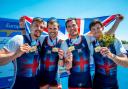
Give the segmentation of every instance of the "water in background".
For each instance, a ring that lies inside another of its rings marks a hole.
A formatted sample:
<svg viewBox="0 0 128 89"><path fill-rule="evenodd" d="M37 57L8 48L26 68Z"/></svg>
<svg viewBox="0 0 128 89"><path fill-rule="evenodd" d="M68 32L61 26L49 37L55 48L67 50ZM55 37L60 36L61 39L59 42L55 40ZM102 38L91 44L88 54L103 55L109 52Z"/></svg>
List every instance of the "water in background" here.
<svg viewBox="0 0 128 89"><path fill-rule="evenodd" d="M118 81L119 85L119 89L128 89L128 68L122 67L123 66L118 66L118 67L117 71L118 69L117 73Z"/></svg>

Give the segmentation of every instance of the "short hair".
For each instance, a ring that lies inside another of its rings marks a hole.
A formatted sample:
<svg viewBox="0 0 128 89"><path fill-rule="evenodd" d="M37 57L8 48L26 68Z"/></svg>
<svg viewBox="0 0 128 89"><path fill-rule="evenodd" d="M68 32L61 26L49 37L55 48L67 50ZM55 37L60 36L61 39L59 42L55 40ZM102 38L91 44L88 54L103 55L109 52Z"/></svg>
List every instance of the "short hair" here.
<svg viewBox="0 0 128 89"><path fill-rule="evenodd" d="M102 22L97 19L95 19L90 23L89 28L91 31L91 28L97 24L100 24L102 28L103 27L104 27L102 23Z"/></svg>
<svg viewBox="0 0 128 89"><path fill-rule="evenodd" d="M76 22L77 25L77 19L75 18L68 18L66 21L65 25L67 29L67 23L73 20Z"/></svg>
<svg viewBox="0 0 128 89"><path fill-rule="evenodd" d="M44 22L43 18L39 17L35 17L34 19L33 17L32 23L37 21L38 22L45 24L45 20Z"/></svg>
<svg viewBox="0 0 128 89"><path fill-rule="evenodd" d="M48 25L52 25L56 23L58 26L59 29L59 24L56 18L54 17L52 17L48 19L50 20L47 21L47 28L48 26Z"/></svg>

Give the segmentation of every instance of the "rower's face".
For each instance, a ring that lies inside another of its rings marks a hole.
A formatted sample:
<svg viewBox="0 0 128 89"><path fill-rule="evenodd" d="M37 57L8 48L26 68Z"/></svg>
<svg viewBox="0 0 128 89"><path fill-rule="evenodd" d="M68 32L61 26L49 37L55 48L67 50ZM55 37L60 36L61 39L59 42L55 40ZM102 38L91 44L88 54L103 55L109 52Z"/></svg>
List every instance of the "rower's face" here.
<svg viewBox="0 0 128 89"><path fill-rule="evenodd" d="M48 27L48 33L51 38L56 38L58 36L58 32L59 28L57 23L53 23L55 24L49 24Z"/></svg>
<svg viewBox="0 0 128 89"><path fill-rule="evenodd" d="M70 36L73 36L78 34L78 26L75 20L72 20L68 22L67 25L67 30Z"/></svg>
<svg viewBox="0 0 128 89"><path fill-rule="evenodd" d="M102 34L103 27L98 23L96 24L95 25L91 27L91 32L93 35L94 36L97 38L100 38L101 37L103 33Z"/></svg>
<svg viewBox="0 0 128 89"><path fill-rule="evenodd" d="M38 22L36 21L32 23L31 26L31 32L34 36L38 38L38 36L39 38L44 29L44 25L43 22Z"/></svg>

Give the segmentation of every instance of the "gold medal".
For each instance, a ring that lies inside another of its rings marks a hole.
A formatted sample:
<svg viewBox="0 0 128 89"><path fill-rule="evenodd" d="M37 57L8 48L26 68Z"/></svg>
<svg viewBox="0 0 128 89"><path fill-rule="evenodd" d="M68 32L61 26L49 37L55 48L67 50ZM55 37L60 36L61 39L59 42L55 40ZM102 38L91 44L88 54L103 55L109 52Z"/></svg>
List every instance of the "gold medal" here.
<svg viewBox="0 0 128 89"><path fill-rule="evenodd" d="M52 47L52 52L58 52L58 48L54 47L53 49Z"/></svg>
<svg viewBox="0 0 128 89"><path fill-rule="evenodd" d="M33 52L37 51L37 46L32 46L30 52Z"/></svg>
<svg viewBox="0 0 128 89"><path fill-rule="evenodd" d="M95 52L100 52L101 48L101 46L97 46L96 48L95 46Z"/></svg>
<svg viewBox="0 0 128 89"><path fill-rule="evenodd" d="M74 46L70 46L68 49L68 51L72 51L71 52L76 49L75 48Z"/></svg>

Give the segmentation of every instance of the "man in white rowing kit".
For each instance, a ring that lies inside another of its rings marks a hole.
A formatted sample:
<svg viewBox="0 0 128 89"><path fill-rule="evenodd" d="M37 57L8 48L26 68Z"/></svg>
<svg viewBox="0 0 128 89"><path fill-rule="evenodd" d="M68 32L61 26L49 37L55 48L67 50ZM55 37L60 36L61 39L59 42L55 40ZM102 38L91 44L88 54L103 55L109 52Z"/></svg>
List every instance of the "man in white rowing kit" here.
<svg viewBox="0 0 128 89"><path fill-rule="evenodd" d="M38 69L38 59L37 40L40 36L45 26L45 24L42 18L34 18L31 25L30 30L31 28L31 34L27 35L17 35L13 37L13 38L9 40L7 44L5 45L3 49L0 50L0 65L4 65L16 59L17 63L17 72L16 79L13 89L38 89L39 87L37 83L36 77L36 73Z"/></svg>

